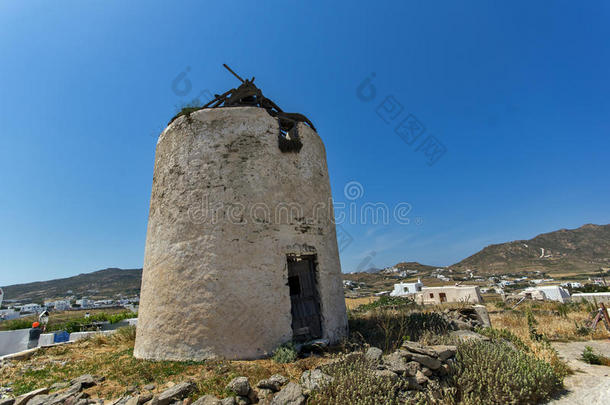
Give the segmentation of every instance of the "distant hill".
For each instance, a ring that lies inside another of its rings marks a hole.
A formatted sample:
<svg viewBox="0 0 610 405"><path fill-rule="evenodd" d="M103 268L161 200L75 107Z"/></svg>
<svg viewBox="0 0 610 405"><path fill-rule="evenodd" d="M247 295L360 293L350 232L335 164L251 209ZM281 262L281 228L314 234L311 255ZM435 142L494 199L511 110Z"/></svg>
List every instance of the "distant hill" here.
<svg viewBox="0 0 610 405"><path fill-rule="evenodd" d="M573 230L564 229L539 235L529 240L522 240L487 246L479 252L449 267L454 275L470 270L477 274L501 274L520 273L539 270L550 274L567 273L580 274L598 272L600 268L610 268L610 225L598 225L588 224ZM5 298L31 302L41 302L45 299L60 298L68 295L85 296L93 299L110 298L120 294L127 296L140 294L142 269L129 269L109 268L68 278L14 285L3 287ZM343 274L344 279L364 283L377 291L390 288L397 279L402 279L401 272L407 270L410 277L430 277L437 267L414 262L400 262L393 266L385 269L370 268L364 272Z"/></svg>
<svg viewBox="0 0 610 405"><path fill-rule="evenodd" d="M14 285L3 287L5 299L13 299L31 302L41 302L45 299L60 298L70 295L81 296L86 296L93 299L100 298L113 297L117 294L130 295L138 295L140 291L142 269L129 269L109 268L90 273L77 275L73 277Z"/></svg>
<svg viewBox="0 0 610 405"><path fill-rule="evenodd" d="M501 274L540 270L549 273L586 273L597 272L600 268L610 266L610 225L600 225L588 224L575 229L563 229L548 233L541 234L529 240L521 240L487 246L479 252L451 266L452 270L472 270L478 274Z"/></svg>
<svg viewBox="0 0 610 405"><path fill-rule="evenodd" d="M419 272L430 272L438 268L440 266L433 266L422 264L418 262L401 262L399 263L398 263L394 266L392 266L400 271L402 271L415 270Z"/></svg>

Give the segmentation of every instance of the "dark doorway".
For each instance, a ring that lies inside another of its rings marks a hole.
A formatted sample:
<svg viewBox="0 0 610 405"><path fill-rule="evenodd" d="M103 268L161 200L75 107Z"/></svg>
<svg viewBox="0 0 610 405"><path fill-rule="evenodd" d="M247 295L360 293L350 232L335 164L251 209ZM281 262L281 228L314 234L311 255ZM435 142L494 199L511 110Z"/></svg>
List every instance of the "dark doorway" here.
<svg viewBox="0 0 610 405"><path fill-rule="evenodd" d="M315 256L288 256L287 260L288 266L288 284L290 293L291 303L293 339L297 340L308 340L322 337L322 332L319 296L317 286Z"/></svg>
<svg viewBox="0 0 610 405"><path fill-rule="evenodd" d="M439 293L440 302L442 303L443 302L447 302L447 299L446 294L441 292L442 293Z"/></svg>

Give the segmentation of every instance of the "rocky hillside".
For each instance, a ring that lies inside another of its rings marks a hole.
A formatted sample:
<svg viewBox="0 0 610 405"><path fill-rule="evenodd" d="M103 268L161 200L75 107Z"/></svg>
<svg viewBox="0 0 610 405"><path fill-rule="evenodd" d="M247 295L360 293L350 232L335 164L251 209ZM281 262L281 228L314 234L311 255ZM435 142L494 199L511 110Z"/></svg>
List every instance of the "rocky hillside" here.
<svg viewBox="0 0 610 405"><path fill-rule="evenodd" d="M479 252L451 266L454 270L473 270L477 273L484 274L516 273L539 270L550 273L578 273L597 272L601 267L610 267L610 225L600 225L588 224L576 229L564 229L539 235L529 240L521 240L488 246Z"/></svg>
<svg viewBox="0 0 610 405"><path fill-rule="evenodd" d="M110 268L90 273L59 279L20 284L2 287L4 291L5 299L13 299L31 302L41 302L45 299L60 298L70 295L81 296L87 296L91 298L100 298L113 297L117 294L130 295L135 295L139 294L141 282L142 269L129 269Z"/></svg>

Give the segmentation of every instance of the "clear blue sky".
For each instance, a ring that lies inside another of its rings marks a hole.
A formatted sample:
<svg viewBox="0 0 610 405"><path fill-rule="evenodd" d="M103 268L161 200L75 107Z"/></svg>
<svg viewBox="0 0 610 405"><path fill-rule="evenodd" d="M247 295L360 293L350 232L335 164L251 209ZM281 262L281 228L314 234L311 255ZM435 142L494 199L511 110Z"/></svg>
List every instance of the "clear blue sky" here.
<svg viewBox="0 0 610 405"><path fill-rule="evenodd" d="M314 122L325 144L335 200L344 202L343 185L355 180L364 187L363 201L412 204L409 225L344 225L354 241L341 252L343 271L352 271L372 252L376 252L367 265L384 266L407 260L447 266L493 243L532 237L539 233L591 223L610 223L609 153L610 149L610 4L604 1L502 2L477 1L331 2L206 2L106 1L0 1L0 285L69 276L107 267L133 268L142 266L156 137L177 109L205 89L220 93L238 84L220 65L226 62L244 76L254 76L266 95L288 111L303 112ZM427 129L421 139L433 134L447 152L432 166L417 145L408 145L376 114L377 106L390 94L404 109L400 118L412 113ZM356 88L373 72L376 100L365 102L357 97ZM192 89L185 97L172 90L173 80L186 69Z"/></svg>

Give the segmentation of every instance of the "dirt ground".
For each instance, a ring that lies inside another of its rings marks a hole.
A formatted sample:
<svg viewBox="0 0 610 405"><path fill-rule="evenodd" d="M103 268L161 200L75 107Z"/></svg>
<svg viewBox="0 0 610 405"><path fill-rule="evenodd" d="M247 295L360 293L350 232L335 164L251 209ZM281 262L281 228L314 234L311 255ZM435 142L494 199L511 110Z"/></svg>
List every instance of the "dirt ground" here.
<svg viewBox="0 0 610 405"><path fill-rule="evenodd" d="M585 405L610 404L610 366L592 365L583 362L580 358L585 346L591 346L596 353L610 357L610 340L601 340L599 341L573 342L565 343L553 343L553 347L558 351L560 356L566 361L571 369L574 370L574 374L566 377L564 384L566 389L563 395L549 402L550 405Z"/></svg>

